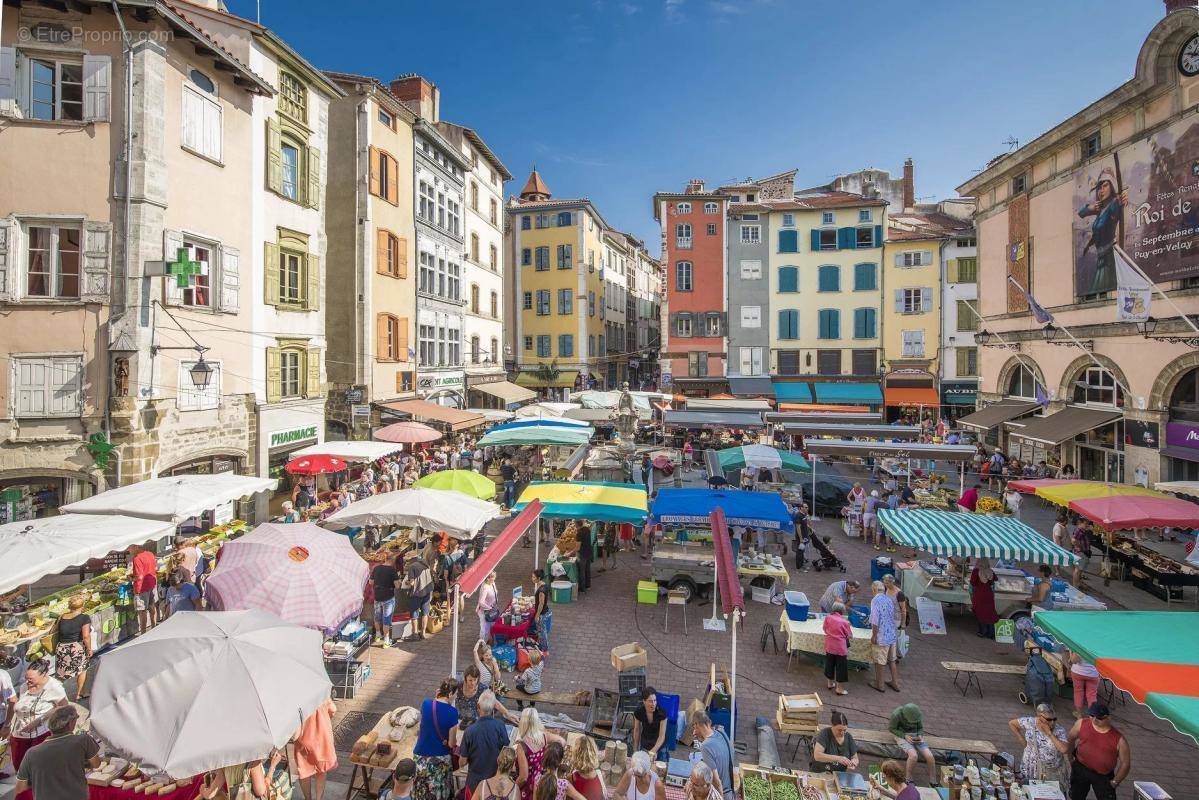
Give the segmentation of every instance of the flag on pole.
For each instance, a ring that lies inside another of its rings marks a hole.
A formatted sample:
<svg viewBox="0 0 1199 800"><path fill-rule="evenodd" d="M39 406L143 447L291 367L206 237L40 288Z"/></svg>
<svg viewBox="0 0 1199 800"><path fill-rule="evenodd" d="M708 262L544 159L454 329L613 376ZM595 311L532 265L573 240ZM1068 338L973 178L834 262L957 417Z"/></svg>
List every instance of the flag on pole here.
<svg viewBox="0 0 1199 800"><path fill-rule="evenodd" d="M1123 250L1116 245L1113 252L1117 284L1117 320L1121 322L1145 322L1149 319L1153 285Z"/></svg>
<svg viewBox="0 0 1199 800"><path fill-rule="evenodd" d="M1049 404L1050 400L1043 387L1038 383L1035 388L1035 401L1043 408L1047 408Z"/></svg>
<svg viewBox="0 0 1199 800"><path fill-rule="evenodd" d="M1013 277L1009 275L1008 279L1011 284L1015 286L1026 299L1031 312L1038 323L1043 325L1051 323L1055 320L1051 314L1042 307L1029 292Z"/></svg>

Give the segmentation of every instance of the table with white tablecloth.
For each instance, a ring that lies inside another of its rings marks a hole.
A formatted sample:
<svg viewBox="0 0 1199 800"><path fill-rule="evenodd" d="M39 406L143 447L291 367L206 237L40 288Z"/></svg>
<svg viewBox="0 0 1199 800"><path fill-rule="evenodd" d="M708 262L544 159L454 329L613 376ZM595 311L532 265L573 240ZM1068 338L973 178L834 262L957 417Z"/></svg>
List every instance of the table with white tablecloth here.
<svg viewBox="0 0 1199 800"><path fill-rule="evenodd" d="M785 649L790 654L801 652L824 656L825 651L825 636L823 628L823 614L811 614L805 622L798 622L791 620L784 609L780 617L779 630L785 637ZM848 654L849 662L870 663L870 650L871 630L854 626Z"/></svg>

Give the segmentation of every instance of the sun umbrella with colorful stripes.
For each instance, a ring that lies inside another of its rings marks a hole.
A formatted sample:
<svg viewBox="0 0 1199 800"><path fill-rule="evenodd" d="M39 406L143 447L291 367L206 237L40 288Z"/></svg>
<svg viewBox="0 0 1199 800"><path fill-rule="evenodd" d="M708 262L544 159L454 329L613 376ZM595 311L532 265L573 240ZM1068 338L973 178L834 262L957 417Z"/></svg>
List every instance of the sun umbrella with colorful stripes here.
<svg viewBox="0 0 1199 800"><path fill-rule="evenodd" d="M374 432L373 438L379 441L410 444L433 442L442 438L442 434L431 426L415 421L401 421L384 426Z"/></svg>
<svg viewBox="0 0 1199 800"><path fill-rule="evenodd" d="M477 442L478 447L495 446L516 446L539 445L574 446L585 444L589 441L593 430L589 428L537 426L532 426L490 431Z"/></svg>
<svg viewBox="0 0 1199 800"><path fill-rule="evenodd" d="M647 514L647 493L644 485L606 482L570 481L566 482L533 482L523 491L514 507L514 511L519 512L536 500L543 504L542 516L548 518L589 520L594 521L643 523Z"/></svg>
<svg viewBox="0 0 1199 800"><path fill-rule="evenodd" d="M418 487L454 491L483 500L488 500L495 497L496 491L496 485L492 480L476 472L468 470L444 470L431 473L417 480L414 485Z"/></svg>
<svg viewBox="0 0 1199 800"><path fill-rule="evenodd" d="M807 471L811 468L809 463L802 455L761 444L753 444L744 446L722 449L716 453L722 470L738 469L747 465L753 468L764 468L771 469L780 468L796 471Z"/></svg>
<svg viewBox="0 0 1199 800"><path fill-rule="evenodd" d="M928 509L885 510L878 513L881 526L898 542L935 555L1012 560L1062 566L1074 564L1079 558L1017 519Z"/></svg>
<svg viewBox="0 0 1199 800"><path fill-rule="evenodd" d="M1108 483L1097 481L1049 479L1012 481L1008 485L1019 491L1033 494L1057 505L1068 506L1071 501L1092 498L1133 496L1162 497L1166 495L1148 488L1132 485Z"/></svg>
<svg viewBox="0 0 1199 800"><path fill-rule="evenodd" d="M1036 623L1085 660L1094 664L1101 674L1177 729L1199 742L1199 612L1076 611L1040 611L1035 614Z"/></svg>

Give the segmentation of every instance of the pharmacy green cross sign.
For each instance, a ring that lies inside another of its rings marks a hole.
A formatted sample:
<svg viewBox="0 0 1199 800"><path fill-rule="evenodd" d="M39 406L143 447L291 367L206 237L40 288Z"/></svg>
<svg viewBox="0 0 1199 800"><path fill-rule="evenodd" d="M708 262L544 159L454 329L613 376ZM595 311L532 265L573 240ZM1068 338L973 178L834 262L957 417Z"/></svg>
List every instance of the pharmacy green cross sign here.
<svg viewBox="0 0 1199 800"><path fill-rule="evenodd" d="M191 286L191 276L202 274L202 263L189 260L187 248L181 246L177 251L176 261L165 263L166 274L176 276L177 286L182 289Z"/></svg>

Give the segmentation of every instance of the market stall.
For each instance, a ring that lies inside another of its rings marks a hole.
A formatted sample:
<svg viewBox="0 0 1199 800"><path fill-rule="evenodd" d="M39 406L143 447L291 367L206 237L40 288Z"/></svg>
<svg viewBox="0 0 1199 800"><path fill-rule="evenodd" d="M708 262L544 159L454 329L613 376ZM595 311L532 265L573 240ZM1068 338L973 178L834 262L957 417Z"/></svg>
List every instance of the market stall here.
<svg viewBox="0 0 1199 800"><path fill-rule="evenodd" d="M487 522L500 514L500 506L456 492L425 488L410 488L374 495L357 501L323 520L322 525L333 528L398 525L408 527L418 527L431 531L443 531L457 538L473 538Z"/></svg>
<svg viewBox="0 0 1199 800"><path fill-rule="evenodd" d="M576 447L589 441L594 432L590 426L580 427L559 424L551 425L523 425L519 423L509 423L515 428L507 425L494 428L478 440L477 447L504 447L544 445Z"/></svg>
<svg viewBox="0 0 1199 800"><path fill-rule="evenodd" d="M63 507L63 513L80 514L121 514L140 518L164 520L179 524L211 513L217 523L234 517L234 502L274 489L278 482L274 480L226 473L198 475L182 475L150 479L111 489Z"/></svg>
<svg viewBox="0 0 1199 800"><path fill-rule="evenodd" d="M579 403L543 401L526 405L516 409L514 413L517 418L537 418L552 419L561 418L567 410L583 408Z"/></svg>
<svg viewBox="0 0 1199 800"><path fill-rule="evenodd" d="M403 450L403 443L382 441L346 441L329 441L303 448L293 453L293 457L322 454L335 456L350 462L371 462Z"/></svg>
<svg viewBox="0 0 1199 800"><path fill-rule="evenodd" d="M715 452L720 470L724 472L748 466L755 469L765 469L774 470L783 469L795 472L805 472L811 469L809 462L800 454L761 444L752 444L739 447L726 448Z"/></svg>
<svg viewBox="0 0 1199 800"><path fill-rule="evenodd" d="M496 483L485 476L471 470L459 470L444 470L431 473L419 479L414 483L415 487L459 492L470 497L482 500L490 500L496 496Z"/></svg>
<svg viewBox="0 0 1199 800"><path fill-rule="evenodd" d="M784 648L789 655L804 653L813 656L823 657L825 653L826 634L823 629L825 613L810 613L805 621L792 620L785 609L780 613L779 630L784 638ZM848 654L849 661L855 664L871 664L871 630L867 628L851 627L852 637L849 643Z"/></svg>
<svg viewBox="0 0 1199 800"><path fill-rule="evenodd" d="M392 423L377 429L372 434L372 438L377 441L382 442L405 444L414 444L434 442L440 440L443 434L430 426L423 423L409 420Z"/></svg>

